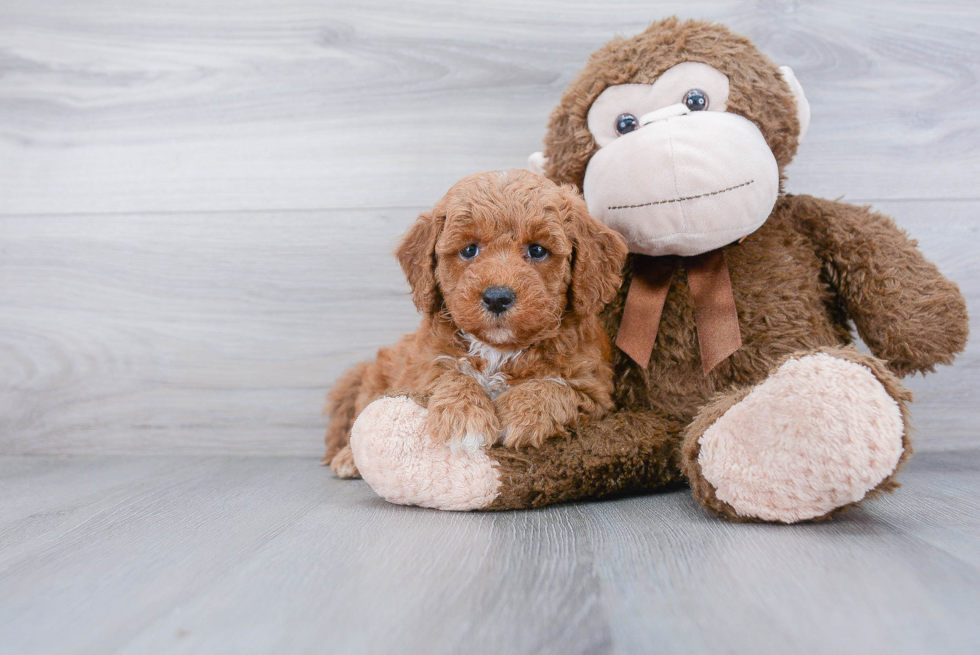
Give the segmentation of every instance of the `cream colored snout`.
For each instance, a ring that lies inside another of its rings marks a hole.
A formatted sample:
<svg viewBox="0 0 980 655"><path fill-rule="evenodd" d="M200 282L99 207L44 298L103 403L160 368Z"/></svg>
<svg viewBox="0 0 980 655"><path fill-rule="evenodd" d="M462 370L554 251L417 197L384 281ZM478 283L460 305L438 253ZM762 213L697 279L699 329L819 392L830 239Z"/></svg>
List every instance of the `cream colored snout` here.
<svg viewBox="0 0 980 655"><path fill-rule="evenodd" d="M778 194L778 165L761 132L751 121L732 113L715 111L691 112L684 104L674 104L644 114L639 118L640 128L608 143L593 155L587 167L583 185L584 196L592 215L623 235L631 251L653 256L668 255L692 256L724 246L753 232L763 224L771 212Z"/></svg>

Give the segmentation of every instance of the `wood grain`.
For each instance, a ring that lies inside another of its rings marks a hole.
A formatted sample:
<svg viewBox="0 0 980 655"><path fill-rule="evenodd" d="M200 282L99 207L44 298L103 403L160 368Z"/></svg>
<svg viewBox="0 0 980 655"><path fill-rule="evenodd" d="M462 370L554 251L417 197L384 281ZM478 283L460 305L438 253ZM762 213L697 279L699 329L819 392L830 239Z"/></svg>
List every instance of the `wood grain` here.
<svg viewBox="0 0 980 655"><path fill-rule="evenodd" d="M978 481L978 460L980 456L976 453L950 452L946 453L930 453L919 458L913 469L914 474L902 477L902 489L898 494L885 497L874 505L874 515L890 524L898 531L909 534L938 548L980 570L980 498L971 493L972 487ZM902 502L905 495L912 497L913 502Z"/></svg>
<svg viewBox="0 0 980 655"><path fill-rule="evenodd" d="M395 241L419 211L407 209L210 214L0 217L0 275L5 281L0 294L0 435L0 454L171 452L319 455L324 423L319 415L325 391L343 370L417 327L418 320L400 269L391 254ZM879 208L894 215L945 273L962 284L971 306L980 299L980 259L962 245L976 241L980 222L980 201L880 202ZM950 448L979 443L972 400L980 381L980 351L973 344L953 367L908 382L919 398L913 409L919 448Z"/></svg>
<svg viewBox="0 0 980 655"><path fill-rule="evenodd" d="M793 66L814 109L811 132L789 172L790 191L877 199L978 197L973 186L980 166L980 88L978 75L980 17L971 2L820 1L759 3L746 1L600 3L564 0L540 2L336 2L208 0L204 2L79 3L68 0L4 0L0 8L0 213L11 214L304 209L430 205L457 179L479 170L521 167L540 145L548 113L590 52L616 34L637 33L653 20L670 15L716 19L753 38L776 63Z"/></svg>
<svg viewBox="0 0 980 655"><path fill-rule="evenodd" d="M873 200L923 241L923 248L975 301L978 289L976 176L978 148L976 14L967 4L869 3L616 3L371 3L235 2L100 3L83 6L61 0L0 0L0 453L188 452L316 455L320 450L322 394L342 370L417 325L404 282L390 254L398 234L460 176L485 168L522 165L541 138L546 115L590 51L616 33L634 33L652 19L673 13L714 18L752 36L775 60L795 66L813 104L813 128L790 172L790 189L854 201ZM920 448L953 448L977 443L972 399L978 387L978 352L972 346L955 367L910 383L919 399L915 409Z"/></svg>
<svg viewBox="0 0 980 655"><path fill-rule="evenodd" d="M980 637L975 617L980 605L979 496L980 451L955 454L929 453L917 456L900 476L906 488L828 523L795 526L735 525L705 515L686 490L607 502L558 506L536 511L485 514L445 513L385 504L362 481L339 481L309 459L273 457L78 457L65 459L0 457L0 642L8 653L472 653L938 653L973 653ZM43 498L27 501L42 488Z"/></svg>
<svg viewBox="0 0 980 655"><path fill-rule="evenodd" d="M317 212L85 217L0 218L0 248L7 253L1 262L0 302L6 309L0 316L0 452L65 453L182 449L315 455L325 425L319 415L326 389L343 369L418 325L401 271L391 255L395 238L416 215L414 209L371 212Z"/></svg>

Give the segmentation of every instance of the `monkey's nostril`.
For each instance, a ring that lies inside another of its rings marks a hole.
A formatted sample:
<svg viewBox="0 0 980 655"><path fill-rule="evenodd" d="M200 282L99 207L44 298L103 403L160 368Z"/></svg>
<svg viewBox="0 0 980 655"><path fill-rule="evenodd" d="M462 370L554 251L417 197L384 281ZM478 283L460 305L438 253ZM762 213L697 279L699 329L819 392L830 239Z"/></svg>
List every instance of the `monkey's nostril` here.
<svg viewBox="0 0 980 655"><path fill-rule="evenodd" d="M483 305L492 313L496 315L500 315L509 309L514 303L516 299L515 291L508 287L490 287L485 290L482 296Z"/></svg>

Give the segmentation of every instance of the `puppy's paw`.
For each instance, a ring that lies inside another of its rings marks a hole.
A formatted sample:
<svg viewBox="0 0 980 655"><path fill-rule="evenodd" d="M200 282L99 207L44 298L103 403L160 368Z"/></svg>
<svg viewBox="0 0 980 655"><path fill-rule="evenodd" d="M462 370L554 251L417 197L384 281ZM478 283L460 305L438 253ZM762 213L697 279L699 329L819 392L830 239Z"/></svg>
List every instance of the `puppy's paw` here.
<svg viewBox="0 0 980 655"><path fill-rule="evenodd" d="M517 388L500 395L494 402L497 414L502 424L501 438L503 445L511 448L540 447L549 437L567 434L562 425L546 412L542 411L540 402L536 402L531 394L521 393Z"/></svg>
<svg viewBox="0 0 980 655"><path fill-rule="evenodd" d="M427 425L429 434L435 443L447 444L454 450L475 452L493 443L500 429L498 420L493 408L488 399L486 403L475 403L464 399L444 400L433 397L429 402Z"/></svg>
<svg viewBox="0 0 980 655"><path fill-rule="evenodd" d="M330 463L330 467L339 478L346 479L356 479L361 477L361 476L355 464L353 454L350 445L347 445L333 457Z"/></svg>
<svg viewBox="0 0 980 655"><path fill-rule="evenodd" d="M550 437L567 434L562 428L556 427L553 421L549 419L538 418L505 423L501 434L502 444L507 447L519 449L530 446L539 447Z"/></svg>

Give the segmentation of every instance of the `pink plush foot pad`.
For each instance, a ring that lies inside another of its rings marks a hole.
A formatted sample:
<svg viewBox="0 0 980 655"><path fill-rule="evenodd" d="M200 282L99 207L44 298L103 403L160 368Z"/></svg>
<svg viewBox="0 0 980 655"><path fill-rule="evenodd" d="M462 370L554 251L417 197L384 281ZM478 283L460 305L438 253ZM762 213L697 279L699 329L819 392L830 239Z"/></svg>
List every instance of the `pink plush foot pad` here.
<svg viewBox="0 0 980 655"><path fill-rule="evenodd" d="M867 367L825 353L788 360L769 378L731 408L701 435L699 461L705 479L713 485L717 497L732 506L739 515L789 523L823 516L834 509L860 500L895 470L903 451L904 424L899 406Z"/></svg>
<svg viewBox="0 0 980 655"><path fill-rule="evenodd" d="M485 508L497 497L500 483L494 462L482 450L472 453L451 450L447 445L433 443L426 432L426 410L407 397L381 398L367 406L353 424L350 440L355 462L362 477L379 496L392 503L448 510L463 511Z"/></svg>

